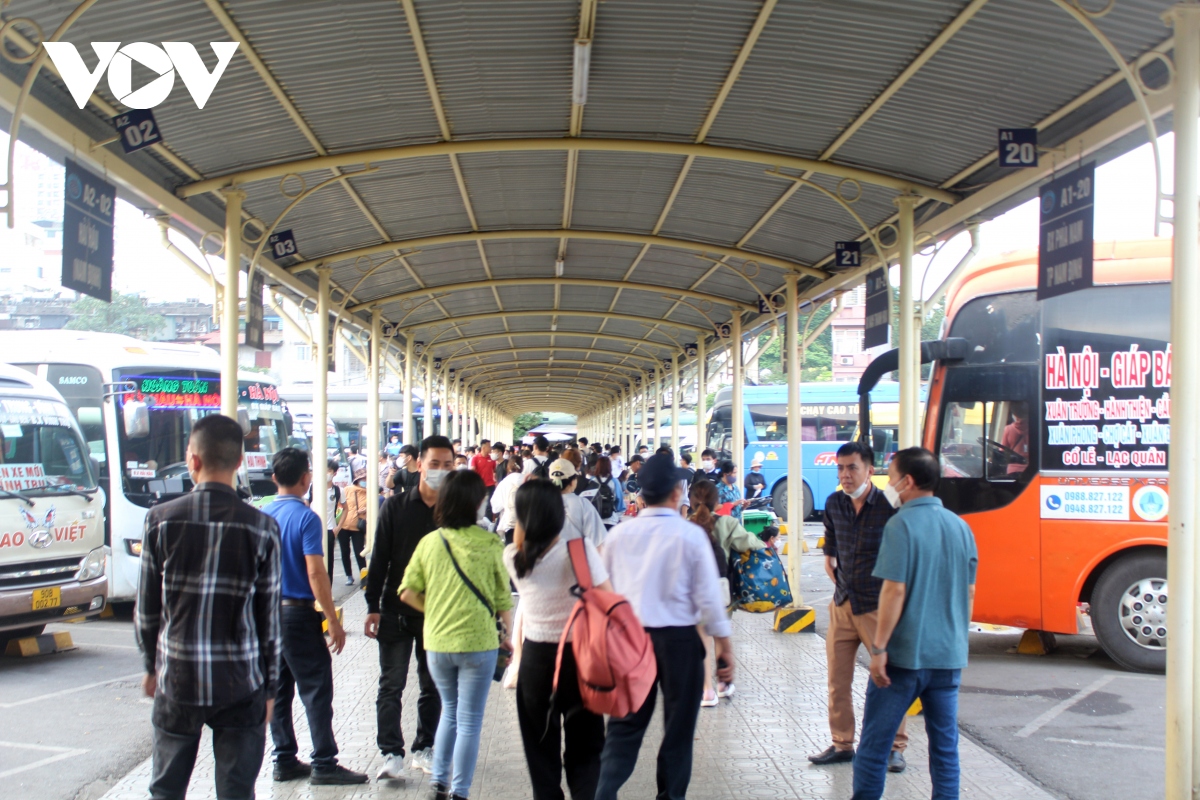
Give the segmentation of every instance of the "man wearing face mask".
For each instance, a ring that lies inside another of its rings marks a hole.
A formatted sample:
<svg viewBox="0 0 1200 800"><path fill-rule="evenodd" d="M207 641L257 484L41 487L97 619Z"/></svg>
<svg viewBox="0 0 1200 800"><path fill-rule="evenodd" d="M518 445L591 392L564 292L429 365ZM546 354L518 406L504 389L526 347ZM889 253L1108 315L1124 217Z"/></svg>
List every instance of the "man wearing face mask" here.
<svg viewBox="0 0 1200 800"><path fill-rule="evenodd" d="M836 589L829 608L829 623L826 638L828 677L828 713L833 745L820 753L808 757L814 764L835 764L854 760L855 724L852 687L859 645L871 647L877 624L879 597L882 581L872 576L886 524L896 511L870 479L874 473L874 451L862 442L848 442L837 450L838 477L841 490L831 494L825 503L825 569ZM907 746L906 723L901 721L887 760L888 770L901 773L906 767L903 753Z"/></svg>
<svg viewBox="0 0 1200 800"><path fill-rule="evenodd" d="M420 768L428 774L432 771L432 749L441 709L439 696L427 666L423 640L424 614L399 600L398 591L406 569L419 541L437 527L433 513L439 490L454 466L455 457L450 440L443 436L431 436L422 441L418 464L419 482L416 489L388 499L380 512L365 590L368 613L365 625L365 635L378 640L381 675L377 703L377 743L386 760L378 775L379 779L403 779L405 742L401 729L401 702L407 679L411 654L416 651L419 686L417 731L412 750L412 768Z"/></svg>
<svg viewBox="0 0 1200 800"><path fill-rule="evenodd" d="M419 457L417 449L411 445L404 445L400 450L396 458L396 470L390 472L384 484L387 489L391 489L395 495L405 494L416 488L420 482Z"/></svg>
<svg viewBox="0 0 1200 800"><path fill-rule="evenodd" d="M697 477L705 477L715 484L719 484L721 475L717 460L715 451L705 448L701 454L701 470Z"/></svg>
<svg viewBox="0 0 1200 800"><path fill-rule="evenodd" d="M922 701L930 752L930 774L934 797L960 797L957 710L961 670L967 666L969 621L972 613L978 557L973 535L968 525L933 496L940 477L939 461L930 451L915 446L896 453L889 465L886 498L899 511L888 521L872 576L882 580L877 623L870 649L872 654L860 749L854 765L853 800L878 800L882 795L886 778L887 750L910 705L918 698Z"/></svg>

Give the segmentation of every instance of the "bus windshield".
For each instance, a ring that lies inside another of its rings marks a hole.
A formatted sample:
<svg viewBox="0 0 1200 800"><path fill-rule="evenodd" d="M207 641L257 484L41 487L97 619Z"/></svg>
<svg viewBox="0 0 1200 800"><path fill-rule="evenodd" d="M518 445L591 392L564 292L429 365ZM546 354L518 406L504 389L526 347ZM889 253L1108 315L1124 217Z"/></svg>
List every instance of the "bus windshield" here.
<svg viewBox="0 0 1200 800"><path fill-rule="evenodd" d="M74 424L70 410L61 402L24 398L0 398L0 488L27 496L60 494L67 490L78 491L94 491L96 487L95 477L89 467L86 448Z"/></svg>
<svg viewBox="0 0 1200 800"><path fill-rule="evenodd" d="M246 409L251 427L245 437L246 467L252 470L265 470L269 468L271 457L277 452L288 445L289 430L286 408L279 396L277 387L272 384L258 381L239 380L239 407Z"/></svg>
<svg viewBox="0 0 1200 800"><path fill-rule="evenodd" d="M118 380L128 382L132 391L117 396L120 411L117 416L122 473L126 496L135 503L148 507L155 497L187 491L191 486L185 454L192 427L197 419L220 410L220 383L218 374L204 371L155 369L152 375L141 369L118 370ZM133 430L128 429L126 407L131 404L144 408L145 416Z"/></svg>

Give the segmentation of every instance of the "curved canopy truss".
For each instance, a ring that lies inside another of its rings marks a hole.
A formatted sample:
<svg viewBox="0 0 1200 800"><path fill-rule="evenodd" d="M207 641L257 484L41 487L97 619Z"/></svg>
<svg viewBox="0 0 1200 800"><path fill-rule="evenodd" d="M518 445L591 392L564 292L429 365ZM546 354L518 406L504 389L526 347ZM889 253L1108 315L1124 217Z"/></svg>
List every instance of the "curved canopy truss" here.
<svg viewBox="0 0 1200 800"><path fill-rule="evenodd" d="M15 128L44 148L104 169L123 196L211 248L220 243L230 190L242 193L242 259L265 271L271 291L312 307L322 280L328 279L330 307L347 326L369 329L373 311L394 331L390 359L401 357L412 339L426 344L412 379L441 359L440 381L470 385L506 414L529 408L587 410L663 367L664 358L688 367L692 345L719 353L734 321L751 333L776 324L781 290L794 274L801 300L821 300L856 285L871 266L896 260L898 197L914 197L918 243L943 240L977 217L1029 196L1042 176L1084 158L1104 158L1136 143L1149 121L1168 111L1171 41L1159 18L1167 0L1118 0L1111 12L1063 0L934 0L916 5L713 0L665 4L652 15L637 0L525 0L483 4L454 0L351 0L326 7L238 0L182 0L148 9L137 0L12 0L3 7L9 59L0 62L0 104L17 111ZM180 86L153 110L165 141L127 156L113 138L109 118L125 109L102 80L82 110L36 44L49 37L74 43L90 66L89 42L239 41L239 49L202 110ZM1037 127L1046 152L1039 167L1014 173L995 166L997 127ZM299 252L290 258L256 255L264 231L292 230ZM849 269L833 262L835 242L860 240L864 262ZM1134 94L1124 64L1129 61L1145 89ZM591 65L587 79L573 71L581 57Z"/></svg>

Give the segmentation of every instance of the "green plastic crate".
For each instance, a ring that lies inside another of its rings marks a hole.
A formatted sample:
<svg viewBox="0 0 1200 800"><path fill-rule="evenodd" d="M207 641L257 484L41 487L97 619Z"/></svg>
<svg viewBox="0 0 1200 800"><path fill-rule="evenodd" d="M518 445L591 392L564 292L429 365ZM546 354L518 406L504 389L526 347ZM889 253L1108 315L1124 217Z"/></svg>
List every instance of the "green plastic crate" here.
<svg viewBox="0 0 1200 800"><path fill-rule="evenodd" d="M772 523L772 514L765 511L749 510L743 512L742 523L743 527L748 531L752 533L758 534Z"/></svg>

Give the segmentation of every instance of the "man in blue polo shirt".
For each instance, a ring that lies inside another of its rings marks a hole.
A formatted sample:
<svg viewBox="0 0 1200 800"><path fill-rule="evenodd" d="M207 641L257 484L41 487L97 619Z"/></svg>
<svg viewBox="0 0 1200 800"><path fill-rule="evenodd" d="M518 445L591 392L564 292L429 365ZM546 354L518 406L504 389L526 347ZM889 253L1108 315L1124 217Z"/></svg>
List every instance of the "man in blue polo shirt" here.
<svg viewBox="0 0 1200 800"><path fill-rule="evenodd" d="M890 462L885 497L899 511L886 523L873 576L882 579L868 686L860 746L854 761L853 800L878 800L883 794L889 752L900 724L913 701L920 697L925 717L934 798L959 798L957 704L961 673L968 661L968 630L974 595L978 552L969 526L933 496L940 476L939 462L930 451L916 447L898 451Z"/></svg>
<svg viewBox="0 0 1200 800"><path fill-rule="evenodd" d="M270 726L274 747L274 781L287 781L307 776L312 785L343 785L365 783L368 777L337 764L338 749L333 733L333 685L332 662L322 629L322 615L313 605L317 600L327 620L334 653L342 652L346 635L337 617L323 554L324 524L304 501L313 479L308 454L295 448L284 448L273 457L273 479L278 488L277 499L263 510L278 522L281 537L282 629L282 660L273 716ZM292 720L291 704L297 688L306 712L313 746L311 766L297 759L298 747Z"/></svg>

